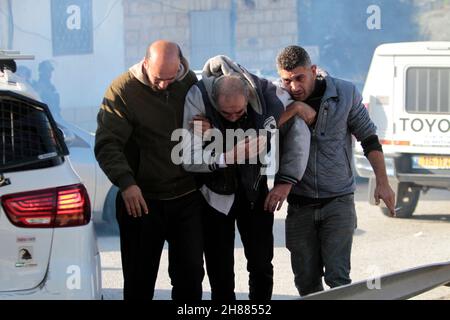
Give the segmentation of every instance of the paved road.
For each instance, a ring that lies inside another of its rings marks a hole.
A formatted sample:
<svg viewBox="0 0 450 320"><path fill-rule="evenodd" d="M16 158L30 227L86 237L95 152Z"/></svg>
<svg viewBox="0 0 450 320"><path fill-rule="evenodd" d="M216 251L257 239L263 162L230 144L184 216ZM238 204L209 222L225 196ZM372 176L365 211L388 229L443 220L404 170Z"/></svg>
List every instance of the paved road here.
<svg viewBox="0 0 450 320"><path fill-rule="evenodd" d="M422 196L413 219L404 220L385 217L377 207L371 206L367 203L367 184L360 181L355 197L358 216L358 228L355 233L352 260L352 271L351 275L354 281L362 280L372 277L375 273L384 274L431 263L450 261L450 191L433 190ZM101 253L104 298L109 299L122 299L122 290L123 284L120 259L119 242L119 237L103 225L98 225L97 229L99 246ZM274 229L275 244L274 265L274 299L294 299L298 297L297 291L293 283L293 276L291 271L289 253L285 247L284 234L284 221L286 213L286 206L276 214ZM236 260L236 291L238 299L247 300L248 292L248 279L242 245L240 239L236 239L236 248L235 252ZM165 247L156 286L155 299L170 299L170 284L167 271L167 249ZM442 287L413 298L415 299L450 299L450 287ZM210 299L210 288L207 277L204 282L204 299Z"/></svg>

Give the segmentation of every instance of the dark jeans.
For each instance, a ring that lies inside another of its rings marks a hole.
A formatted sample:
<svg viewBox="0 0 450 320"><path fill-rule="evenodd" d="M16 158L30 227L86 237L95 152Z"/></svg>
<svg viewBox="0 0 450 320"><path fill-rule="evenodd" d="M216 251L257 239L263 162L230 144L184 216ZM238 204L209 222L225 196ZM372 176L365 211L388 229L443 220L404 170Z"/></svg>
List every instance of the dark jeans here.
<svg viewBox="0 0 450 320"><path fill-rule="evenodd" d="M121 252L124 281L124 299L153 299L154 289L159 267L161 254L166 239L169 246L169 275L173 286L171 299L185 301L196 301L202 299L202 281L204 276L203 263L203 244L201 222L202 196L198 191L174 200L157 200L145 199L150 213L139 218L130 217L125 209L122 197L119 192L116 201L117 218L120 230Z"/></svg>
<svg viewBox="0 0 450 320"><path fill-rule="evenodd" d="M351 283L350 274L350 263L353 235L356 224L356 215L353 194L338 197L321 208L316 206L303 206L289 205L286 221L286 245L291 254L291 263L295 278L295 284L301 296L323 290L322 276L324 276L326 284L332 288Z"/></svg>
<svg viewBox="0 0 450 320"><path fill-rule="evenodd" d="M273 255L273 230L274 214L263 210L263 194L252 210L249 201L238 191L232 209L228 215L218 212L207 204L203 215L204 229L205 257L206 267L211 287L211 297L213 301L235 301L234 247L235 239L235 224L236 222L241 237L247 262L247 269L249 273L249 296L250 300L266 301L271 299L273 287L273 267L272 263Z"/></svg>

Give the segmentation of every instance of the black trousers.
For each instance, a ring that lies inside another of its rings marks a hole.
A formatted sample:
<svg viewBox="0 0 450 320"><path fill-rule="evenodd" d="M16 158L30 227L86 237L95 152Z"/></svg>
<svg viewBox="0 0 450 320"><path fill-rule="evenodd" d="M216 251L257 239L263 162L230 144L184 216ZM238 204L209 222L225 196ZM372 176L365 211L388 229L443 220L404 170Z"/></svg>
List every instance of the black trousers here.
<svg viewBox="0 0 450 320"><path fill-rule="evenodd" d="M116 201L116 209L120 232L122 262L124 281L124 300L145 299L153 299L154 289L159 267L161 254L166 239L169 247L169 275L173 286L171 299L179 301L196 301L202 299L202 283L204 275L203 262L203 244L201 224L202 195L198 191L174 200L159 200L145 199L150 213L139 218L127 214L122 197L119 192Z"/></svg>
<svg viewBox="0 0 450 320"><path fill-rule="evenodd" d="M235 227L236 222L241 237L247 262L247 269L249 273L249 296L250 300L266 301L271 299L273 287L273 267L272 263L274 247L273 228L274 214L263 210L263 206L265 198L263 193L255 204L253 208L242 192L238 192L230 212L227 216L217 211L205 202L205 209L203 214L204 246L206 267L211 287L211 297L213 301L231 301L236 300L235 291L234 257Z"/></svg>

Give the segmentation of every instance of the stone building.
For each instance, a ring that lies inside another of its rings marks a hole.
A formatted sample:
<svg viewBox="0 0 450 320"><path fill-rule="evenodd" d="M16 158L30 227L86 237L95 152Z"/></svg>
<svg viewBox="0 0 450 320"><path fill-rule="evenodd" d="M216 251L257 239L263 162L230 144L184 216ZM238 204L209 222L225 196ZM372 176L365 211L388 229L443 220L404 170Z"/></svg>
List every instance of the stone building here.
<svg viewBox="0 0 450 320"><path fill-rule="evenodd" d="M217 54L225 54L235 59L250 69L274 69L275 56L280 49L287 45L297 43L298 35L297 0L192 0L188 1L180 0L157 1L139 0L123 0L124 10L125 65L131 65L142 57L148 44L156 39L163 38L178 42L182 47L185 55L191 62L193 68L198 69L202 67L206 59Z"/></svg>
<svg viewBox="0 0 450 320"><path fill-rule="evenodd" d="M39 62L51 60L55 68L52 80L60 95L63 116L84 128L95 130L95 116L105 89L112 79L143 58L147 45L157 39L169 39L180 44L193 69L201 69L208 58L218 54L228 55L252 71L273 79L276 75L275 58L280 49L290 44L299 44L307 48L314 62L334 76L350 80L362 89L374 49L381 43L426 40L450 40L450 0L176 0L0 0L0 39L0 48L13 49L35 55L37 60L21 63L32 71L32 78L37 78ZM379 28L369 28L367 21L374 15L373 6L378 7Z"/></svg>

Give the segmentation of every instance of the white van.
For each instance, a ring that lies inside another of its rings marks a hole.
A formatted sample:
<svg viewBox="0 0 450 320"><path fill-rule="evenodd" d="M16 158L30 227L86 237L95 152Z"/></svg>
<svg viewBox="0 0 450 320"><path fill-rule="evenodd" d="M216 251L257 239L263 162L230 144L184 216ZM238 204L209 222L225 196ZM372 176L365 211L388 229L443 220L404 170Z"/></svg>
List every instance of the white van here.
<svg viewBox="0 0 450 320"><path fill-rule="evenodd" d="M397 196L397 216L402 218L411 217L416 207L421 191L426 191L431 188L450 189L450 42L412 42L385 44L379 46L375 51L363 91L363 102L368 109L372 119L378 127L378 134L384 151L389 179ZM360 145L355 145L355 158L356 170L360 176L369 178L369 200L373 205L373 192L375 185L375 179L369 163L364 156ZM386 208L381 209L387 214Z"/></svg>

